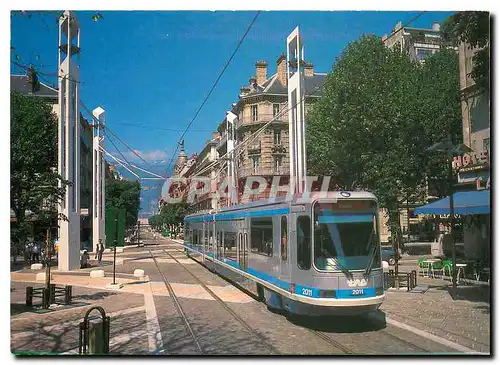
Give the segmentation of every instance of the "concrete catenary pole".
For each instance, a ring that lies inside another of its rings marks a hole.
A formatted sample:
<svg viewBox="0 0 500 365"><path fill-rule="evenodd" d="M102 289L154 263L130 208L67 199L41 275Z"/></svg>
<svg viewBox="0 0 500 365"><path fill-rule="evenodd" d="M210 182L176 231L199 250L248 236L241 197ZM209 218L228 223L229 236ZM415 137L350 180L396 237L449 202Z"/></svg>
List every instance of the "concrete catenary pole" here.
<svg viewBox="0 0 500 365"><path fill-rule="evenodd" d="M288 94L289 116L289 139L290 161L290 187L294 193L303 193L305 188L306 168L305 133L305 128L304 123L305 117L304 102L304 83L303 76L304 54L304 46L297 26L292 33L287 38L287 76Z"/></svg>
<svg viewBox="0 0 500 365"><path fill-rule="evenodd" d="M105 149L104 142L104 137L103 130L105 126L106 118L105 109L98 107L93 110L94 121L93 150L93 199L92 203L93 225L93 249L96 253L97 245L100 241L105 245L105 163L102 150Z"/></svg>
<svg viewBox="0 0 500 365"><path fill-rule="evenodd" d="M58 212L64 214L68 220L59 220L59 270L67 271L80 268L80 133L79 92L79 66L80 40L80 26L75 14L66 10L59 20L58 74L59 84L58 161L58 172L64 178L72 183L66 187L65 197L59 206Z"/></svg>

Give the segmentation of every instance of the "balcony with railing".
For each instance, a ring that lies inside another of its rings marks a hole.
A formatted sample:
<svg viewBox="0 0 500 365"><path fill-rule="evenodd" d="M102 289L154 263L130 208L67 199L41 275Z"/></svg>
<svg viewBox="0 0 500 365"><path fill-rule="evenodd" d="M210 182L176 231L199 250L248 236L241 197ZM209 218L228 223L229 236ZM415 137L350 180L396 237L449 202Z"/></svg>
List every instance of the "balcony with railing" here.
<svg viewBox="0 0 500 365"><path fill-rule="evenodd" d="M281 176L289 174L289 170L288 165L282 165L278 168L275 167L271 168L263 167L259 166L258 168L254 169L253 167L245 168L239 168L237 172L238 174L238 178L245 178L249 176Z"/></svg>
<svg viewBox="0 0 500 365"><path fill-rule="evenodd" d="M259 112L256 116L251 115L242 117L238 122L237 127L238 128L242 126L246 126L258 124L265 123L272 121L273 124L288 124L288 113L284 112L281 112L276 115L269 113L264 114Z"/></svg>
<svg viewBox="0 0 500 365"><path fill-rule="evenodd" d="M275 155L285 155L287 152L287 150L285 146L282 142L276 142L272 145L271 149L271 153Z"/></svg>
<svg viewBox="0 0 500 365"><path fill-rule="evenodd" d="M248 149L248 153L249 155L253 155L260 154L261 152L261 142L259 141L254 141L250 143L247 148Z"/></svg>

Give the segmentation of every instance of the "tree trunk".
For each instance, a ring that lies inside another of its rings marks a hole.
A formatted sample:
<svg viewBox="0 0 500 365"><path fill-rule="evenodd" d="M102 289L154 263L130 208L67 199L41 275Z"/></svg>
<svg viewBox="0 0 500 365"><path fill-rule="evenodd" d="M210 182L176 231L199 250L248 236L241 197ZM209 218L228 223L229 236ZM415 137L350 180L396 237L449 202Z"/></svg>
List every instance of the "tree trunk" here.
<svg viewBox="0 0 500 365"><path fill-rule="evenodd" d="M396 204L388 208L389 222L392 243L395 254L395 275L398 276L399 266L399 250L401 246L401 236L400 213L397 204Z"/></svg>

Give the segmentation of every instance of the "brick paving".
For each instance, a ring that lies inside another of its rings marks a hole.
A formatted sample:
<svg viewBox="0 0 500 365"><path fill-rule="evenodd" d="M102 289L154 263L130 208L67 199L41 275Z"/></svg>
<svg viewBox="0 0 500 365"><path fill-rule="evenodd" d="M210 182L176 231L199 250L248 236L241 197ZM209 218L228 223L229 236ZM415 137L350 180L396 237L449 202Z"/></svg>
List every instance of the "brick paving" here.
<svg viewBox="0 0 500 365"><path fill-rule="evenodd" d="M158 239L160 245L125 250L121 257L125 258L117 268L118 272L131 275L137 267L144 270L152 282L142 282L123 276L117 280L125 284L121 290L108 290L105 285L110 282L111 265L104 265L107 278L92 278L88 275L83 276L54 274L54 282L60 284L69 283L73 285L75 305L43 311L25 308L24 303L25 287L36 282L34 272L30 271L11 273L11 350L16 351L45 351L75 353L78 342L78 325L87 309L92 305L99 305L112 314L110 351L119 354L153 354L196 355L200 352L178 313L155 264L149 257L149 249L158 258L157 262L163 274L169 280L205 354L228 355L264 355L270 353L269 345L279 354L342 354L343 350L313 333L317 331L359 354L413 354L422 351L429 353L457 353L457 347L423 334L420 330L479 352L490 352L490 313L489 296L484 296L484 290L471 287L461 288L461 300L453 301L447 292L446 283L435 279L419 278L419 284L426 283L432 287L423 294L389 291L381 309L388 319L387 323L377 322L367 317L355 318L323 318L313 319L288 317L269 311L265 306L233 287L224 280L178 252L179 244L165 239ZM170 257L164 250L175 256L252 328L250 332L200 286L196 279ZM156 328L158 333L150 333Z"/></svg>
<svg viewBox="0 0 500 365"><path fill-rule="evenodd" d="M489 296L489 287L469 285L458 287L458 300L453 300L448 291L450 283L444 280L419 277L419 285L429 285L429 289L424 294L390 291L386 292L386 299L381 308L387 315L399 321L480 352L490 352L490 323L491 322Z"/></svg>

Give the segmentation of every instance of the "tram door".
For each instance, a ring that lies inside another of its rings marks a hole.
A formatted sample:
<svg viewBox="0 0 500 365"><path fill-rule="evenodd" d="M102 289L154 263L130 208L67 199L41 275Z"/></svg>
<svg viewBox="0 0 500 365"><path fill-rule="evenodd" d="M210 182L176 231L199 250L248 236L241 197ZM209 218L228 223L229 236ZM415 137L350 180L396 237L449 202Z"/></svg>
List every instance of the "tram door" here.
<svg viewBox="0 0 500 365"><path fill-rule="evenodd" d="M238 230L238 236L237 240L238 246L238 262L240 266L241 269L246 270L248 267L248 234L247 229L241 226L240 226Z"/></svg>
<svg viewBox="0 0 500 365"><path fill-rule="evenodd" d="M290 279L289 252L289 224L287 215L283 215L279 217L279 233L280 231L279 237L280 247L279 251L280 255L279 260L280 258L280 278Z"/></svg>
<svg viewBox="0 0 500 365"><path fill-rule="evenodd" d="M203 261L205 261L205 254L207 253L208 247L208 237L209 231L208 233L209 226L210 225L205 222L203 222L202 239L202 249L204 253L203 256Z"/></svg>

